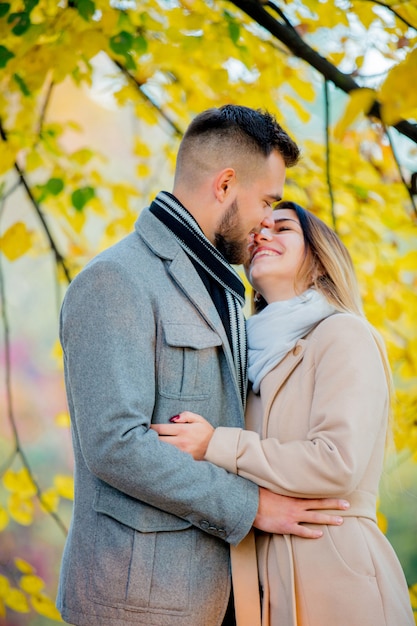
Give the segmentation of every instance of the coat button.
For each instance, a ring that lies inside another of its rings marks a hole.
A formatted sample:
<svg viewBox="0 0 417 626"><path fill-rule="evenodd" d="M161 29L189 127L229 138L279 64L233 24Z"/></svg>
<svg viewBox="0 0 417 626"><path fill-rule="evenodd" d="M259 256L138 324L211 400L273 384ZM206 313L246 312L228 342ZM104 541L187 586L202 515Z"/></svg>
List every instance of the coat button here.
<svg viewBox="0 0 417 626"><path fill-rule="evenodd" d="M293 354L296 356L301 352L302 348L302 346L298 344L294 347L293 352Z"/></svg>

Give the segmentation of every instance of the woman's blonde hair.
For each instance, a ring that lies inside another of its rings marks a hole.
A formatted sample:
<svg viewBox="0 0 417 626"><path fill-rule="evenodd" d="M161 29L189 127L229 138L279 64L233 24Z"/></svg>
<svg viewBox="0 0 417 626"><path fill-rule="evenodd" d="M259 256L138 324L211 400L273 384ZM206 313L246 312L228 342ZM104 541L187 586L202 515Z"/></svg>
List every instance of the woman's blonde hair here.
<svg viewBox="0 0 417 626"><path fill-rule="evenodd" d="M347 249L336 233L319 218L299 205L293 202L284 201L277 204L276 209L290 209L295 212L299 220L304 237L305 249L304 259L296 278L301 280L301 284L305 284L305 278L309 282L309 286L322 293L326 298L338 311L350 313L357 315L366 320L380 352L391 398L393 388L391 371L384 341L379 333L366 319L363 309L359 286L351 256ZM267 303L259 294L255 294L253 305L254 313L264 309Z"/></svg>

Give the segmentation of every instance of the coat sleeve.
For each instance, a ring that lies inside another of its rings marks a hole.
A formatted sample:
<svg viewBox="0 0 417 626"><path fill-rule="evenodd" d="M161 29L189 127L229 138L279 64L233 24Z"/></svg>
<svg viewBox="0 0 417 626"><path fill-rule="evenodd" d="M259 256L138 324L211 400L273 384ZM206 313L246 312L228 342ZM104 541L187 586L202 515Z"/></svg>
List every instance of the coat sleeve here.
<svg viewBox="0 0 417 626"><path fill-rule="evenodd" d="M280 494L299 497L330 497L350 493L356 488L364 474L374 450L376 441L381 439L381 432L385 433L388 409L388 390L381 357L375 341L366 323L362 320L349 315L336 315L319 325L314 334L314 384L308 424L304 438L281 443L277 438L261 439L257 433L240 429L217 428L212 438L205 458ZM269 419L274 421L274 404ZM300 403L305 403L306 398L299 398ZM291 376L286 384L291 386ZM296 393L292 401L297 402Z"/></svg>
<svg viewBox="0 0 417 626"><path fill-rule="evenodd" d="M194 461L192 456L160 441L155 431L149 429L156 402L156 334L155 303L151 301L148 290L135 280L117 263L99 261L92 264L78 276L68 289L61 311L60 339L63 347L67 394L72 421L74 447L80 451L76 464L85 464L91 474L123 494L181 518L209 533L232 543L238 543L250 529L258 508L258 486L207 462Z"/></svg>

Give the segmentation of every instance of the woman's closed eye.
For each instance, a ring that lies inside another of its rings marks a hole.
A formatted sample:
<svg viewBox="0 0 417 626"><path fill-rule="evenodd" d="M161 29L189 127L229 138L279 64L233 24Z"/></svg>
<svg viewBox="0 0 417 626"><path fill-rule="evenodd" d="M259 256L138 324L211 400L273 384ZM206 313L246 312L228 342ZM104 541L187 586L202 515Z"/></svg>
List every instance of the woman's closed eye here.
<svg viewBox="0 0 417 626"><path fill-rule="evenodd" d="M298 221L289 218L282 218L274 221L274 232L277 233L288 231L291 232L301 232L301 227Z"/></svg>

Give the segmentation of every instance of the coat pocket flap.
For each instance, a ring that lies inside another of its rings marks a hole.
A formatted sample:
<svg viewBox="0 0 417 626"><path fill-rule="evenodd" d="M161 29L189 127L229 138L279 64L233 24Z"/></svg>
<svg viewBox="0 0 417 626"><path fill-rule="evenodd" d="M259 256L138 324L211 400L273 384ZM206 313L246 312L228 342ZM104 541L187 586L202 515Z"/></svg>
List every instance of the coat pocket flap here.
<svg viewBox="0 0 417 626"><path fill-rule="evenodd" d="M93 507L95 511L109 516L127 526L135 530L142 532L150 532L182 530L191 526L191 523L174 515L146 504L127 495L107 485L103 484L97 487Z"/></svg>
<svg viewBox="0 0 417 626"><path fill-rule="evenodd" d="M176 347L186 347L196 349L203 349L221 345L222 341L219 335L210 329L200 325L184 323L185 324L175 323L164 323L164 333L165 339L168 345Z"/></svg>

